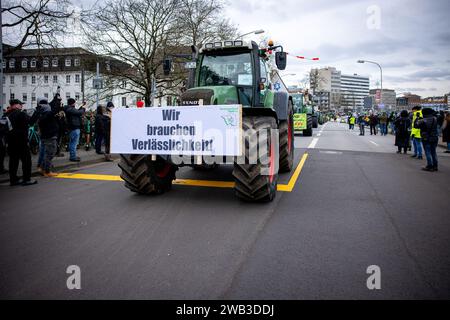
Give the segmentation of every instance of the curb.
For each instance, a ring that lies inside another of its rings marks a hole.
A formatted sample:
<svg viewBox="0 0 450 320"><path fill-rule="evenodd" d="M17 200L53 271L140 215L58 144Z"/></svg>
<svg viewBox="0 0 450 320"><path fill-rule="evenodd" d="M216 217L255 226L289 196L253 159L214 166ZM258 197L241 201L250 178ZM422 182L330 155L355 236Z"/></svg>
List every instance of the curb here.
<svg viewBox="0 0 450 320"><path fill-rule="evenodd" d="M102 158L98 158L84 161L76 163L77 162L69 163L65 163L54 167L54 170L57 172L64 170L73 169L80 169L88 165L104 162L106 163L103 157ZM32 173L31 175L32 177L36 177L41 176L40 174L35 167L32 169ZM0 183L4 183L9 182L9 177L7 174L7 178L0 178ZM113 161L119 159L117 158L119 157L112 156Z"/></svg>

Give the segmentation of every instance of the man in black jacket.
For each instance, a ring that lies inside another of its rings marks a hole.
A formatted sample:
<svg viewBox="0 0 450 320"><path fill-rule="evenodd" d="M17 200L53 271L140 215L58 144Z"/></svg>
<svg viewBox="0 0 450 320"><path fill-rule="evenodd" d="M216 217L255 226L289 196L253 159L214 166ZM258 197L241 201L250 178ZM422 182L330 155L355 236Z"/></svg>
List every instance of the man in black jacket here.
<svg viewBox="0 0 450 320"><path fill-rule="evenodd" d="M37 181L31 181L31 155L28 143L28 133L29 125L34 123L36 118L34 114L31 119L22 109L23 103L16 99L10 100L10 107L7 109L6 114L11 124L12 130L9 131L6 137L7 138L9 159L9 165L10 185L13 186L20 184L20 180L17 176L18 165L20 160L22 163L23 176L21 185L27 186L37 184Z"/></svg>
<svg viewBox="0 0 450 320"><path fill-rule="evenodd" d="M43 170L43 175L47 177L52 177L57 175L51 172L52 166L52 160L57 150L57 138L59 129L58 122L56 116L57 110L51 108L46 98L42 98L38 100L38 106L36 112L38 112L38 123L40 131L41 139L41 145L44 149L44 156L41 169Z"/></svg>
<svg viewBox="0 0 450 320"><path fill-rule="evenodd" d="M422 169L425 171L430 171L428 172L438 171L438 162L436 149L438 144L438 138L437 119L434 115L434 110L429 108L422 109L423 118L419 117L416 119L415 126L416 128L420 129L420 133L422 138L422 142L425 152L427 160L427 166Z"/></svg>
<svg viewBox="0 0 450 320"><path fill-rule="evenodd" d="M75 106L76 102L74 98L68 99L68 105L64 109L66 115L70 141L69 143L70 161L76 162L80 162L80 158L76 154L77 146L79 142L80 136L80 130L82 126L82 117L85 112L85 108L81 107L77 110Z"/></svg>
<svg viewBox="0 0 450 320"><path fill-rule="evenodd" d="M64 157L64 153L61 152L63 141L63 137L65 136L66 124L66 117L65 115L61 97L60 97L59 93L57 93L49 104L56 117L56 118L58 125L57 146L56 157Z"/></svg>

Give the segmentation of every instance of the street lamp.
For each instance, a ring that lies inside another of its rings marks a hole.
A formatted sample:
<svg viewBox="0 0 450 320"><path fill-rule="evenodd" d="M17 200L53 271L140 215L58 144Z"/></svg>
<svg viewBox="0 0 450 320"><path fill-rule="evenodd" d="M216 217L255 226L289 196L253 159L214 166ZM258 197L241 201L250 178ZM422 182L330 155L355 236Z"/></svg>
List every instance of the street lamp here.
<svg viewBox="0 0 450 320"><path fill-rule="evenodd" d="M381 82L380 101L380 104L383 104L383 73L381 65L378 63L373 61L363 60L358 60L357 63L370 63L374 64L378 66L380 70L381 78L380 76Z"/></svg>
<svg viewBox="0 0 450 320"><path fill-rule="evenodd" d="M236 38L236 40L244 37L245 36L252 34L261 34L265 32L264 30L260 29L259 30L255 30L241 35Z"/></svg>

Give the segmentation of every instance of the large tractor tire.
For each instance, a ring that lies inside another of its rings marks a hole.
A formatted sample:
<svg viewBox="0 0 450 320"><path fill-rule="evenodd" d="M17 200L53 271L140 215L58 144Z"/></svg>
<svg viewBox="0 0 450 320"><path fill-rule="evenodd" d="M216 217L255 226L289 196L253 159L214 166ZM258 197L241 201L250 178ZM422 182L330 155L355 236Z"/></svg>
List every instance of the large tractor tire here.
<svg viewBox="0 0 450 320"><path fill-rule="evenodd" d="M244 156L236 161L234 165L233 175L235 180L235 192L237 196L245 201L254 202L266 202L271 201L275 198L277 189L278 173L276 169L276 161L278 161L276 155L278 148L277 141L272 136L272 131L277 129L277 124L275 119L271 117L253 116L243 117L244 151ZM260 148L256 142L258 141L263 145L267 146L267 148ZM260 156L261 151L265 151L264 155Z"/></svg>
<svg viewBox="0 0 450 320"><path fill-rule="evenodd" d="M145 155L126 155L120 154L121 159L119 166L122 170L121 177L125 182L125 186L133 192L141 194L160 194L170 190L172 185L172 182L175 178L175 174L177 167L158 156L156 161L151 161L151 156Z"/></svg>
<svg viewBox="0 0 450 320"><path fill-rule="evenodd" d="M312 116L312 128L318 128L318 120L317 116L313 115L315 116Z"/></svg>
<svg viewBox="0 0 450 320"><path fill-rule="evenodd" d="M308 114L307 117L307 129L303 130L303 136L312 136L313 132L312 127L312 116Z"/></svg>
<svg viewBox="0 0 450 320"><path fill-rule="evenodd" d="M291 171L293 166L294 150L294 139L293 116L293 108L292 103L293 102L289 101L288 112L288 119L279 122L279 147L280 145L279 154L279 169L280 173L285 173Z"/></svg>

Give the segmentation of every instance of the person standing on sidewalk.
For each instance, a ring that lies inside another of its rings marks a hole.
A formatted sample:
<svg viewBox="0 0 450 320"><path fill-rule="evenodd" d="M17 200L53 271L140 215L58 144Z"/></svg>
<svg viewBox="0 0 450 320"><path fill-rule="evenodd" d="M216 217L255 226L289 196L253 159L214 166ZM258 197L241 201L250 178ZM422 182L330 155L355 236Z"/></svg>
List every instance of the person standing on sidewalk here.
<svg viewBox="0 0 450 320"><path fill-rule="evenodd" d="M427 161L427 166L421 169L425 171L438 171L438 162L436 150L437 148L439 138L438 135L438 130L437 119L434 114L434 110L430 108L425 108L422 112L423 117L417 117L415 125L420 131L423 145Z"/></svg>
<svg viewBox="0 0 450 320"><path fill-rule="evenodd" d="M95 119L95 149L97 154L105 154L102 150L102 144L104 140L105 131L103 118L104 116L104 107L100 105L97 106L97 107Z"/></svg>
<svg viewBox="0 0 450 320"><path fill-rule="evenodd" d="M375 114L371 114L369 118L370 132L371 135L377 135L377 134L378 116Z"/></svg>
<svg viewBox="0 0 450 320"><path fill-rule="evenodd" d="M20 100L14 99L10 101L10 107L7 109L6 114L11 124L12 130L10 130L6 136L8 145L9 165L10 185L15 186L21 184L24 186L28 186L37 184L37 181L31 179L31 168L32 164L31 159L31 155L28 143L28 133L29 125L34 123L35 114L31 119L24 110L22 112L23 104ZM22 162L22 173L23 171L22 183L17 176L19 162Z"/></svg>
<svg viewBox="0 0 450 320"><path fill-rule="evenodd" d="M110 145L111 123L112 109L114 108L114 104L112 102L108 102L107 105L105 114L103 115L104 127L105 131L104 135L105 141L105 161L113 161L111 158L110 149Z"/></svg>
<svg viewBox="0 0 450 320"><path fill-rule="evenodd" d="M44 157L41 164L41 173L46 177L53 177L57 175L52 172L52 160L56 153L57 149L57 143L59 127L56 115L57 110L54 110L53 111L46 98L40 98L38 101L38 106L37 110L38 114L38 125L40 130L41 138L41 145L44 149L43 153Z"/></svg>
<svg viewBox="0 0 450 320"><path fill-rule="evenodd" d="M78 110L76 107L76 102L74 98L68 99L68 105L64 109L67 118L67 122L69 131L69 137L70 139L69 144L69 148L70 156L69 160L73 162L79 162L81 161L76 152L80 137L80 132L82 125L82 117L85 113L85 109L82 105Z"/></svg>
<svg viewBox="0 0 450 320"><path fill-rule="evenodd" d="M4 168L4 161L6 154L6 149L5 140L6 136L12 128L9 118L2 112L2 115L0 119L0 174L4 174L9 172ZM1 105L0 108L2 108Z"/></svg>
<svg viewBox="0 0 450 320"><path fill-rule="evenodd" d="M422 112L422 108L420 106L416 106L412 108L412 123L411 136L414 150L414 154L410 157L415 158L416 158L420 160L423 159L422 152L421 130L420 129L416 127L416 122L417 118L423 118Z"/></svg>
<svg viewBox="0 0 450 320"><path fill-rule="evenodd" d="M387 135L388 127L388 117L386 113L384 113L380 116L379 120L380 126L380 131L382 136L386 136Z"/></svg>
<svg viewBox="0 0 450 320"><path fill-rule="evenodd" d="M50 104L52 110L56 116L57 124L58 122L58 127L57 146L56 157L64 157L64 153L61 152L63 141L64 135L65 137L66 125L66 117L64 112L64 108L62 104L62 100L59 94L57 93L54 97Z"/></svg>
<svg viewBox="0 0 450 320"><path fill-rule="evenodd" d="M447 151L446 149L445 153L450 153L450 112L447 112L445 115L444 120L442 126L442 138L443 142L447 144Z"/></svg>
<svg viewBox="0 0 450 320"><path fill-rule="evenodd" d="M411 125L411 121L409 118L408 112L404 109L400 114L400 116L394 121L395 129L395 144L398 148L398 149L397 153L400 154L403 149L404 154L407 154L407 150L409 145L409 140L410 136L409 133L409 129Z"/></svg>

